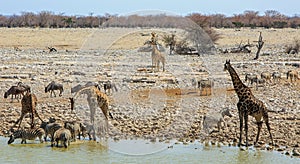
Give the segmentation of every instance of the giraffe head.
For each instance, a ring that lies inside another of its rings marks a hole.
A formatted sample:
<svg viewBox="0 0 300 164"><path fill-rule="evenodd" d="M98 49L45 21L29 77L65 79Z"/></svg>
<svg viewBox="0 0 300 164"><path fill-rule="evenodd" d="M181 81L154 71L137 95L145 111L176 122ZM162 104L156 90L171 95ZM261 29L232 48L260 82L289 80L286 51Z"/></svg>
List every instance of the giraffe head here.
<svg viewBox="0 0 300 164"><path fill-rule="evenodd" d="M228 69L230 66L230 60L226 60L225 64L224 65L224 71L228 70Z"/></svg>

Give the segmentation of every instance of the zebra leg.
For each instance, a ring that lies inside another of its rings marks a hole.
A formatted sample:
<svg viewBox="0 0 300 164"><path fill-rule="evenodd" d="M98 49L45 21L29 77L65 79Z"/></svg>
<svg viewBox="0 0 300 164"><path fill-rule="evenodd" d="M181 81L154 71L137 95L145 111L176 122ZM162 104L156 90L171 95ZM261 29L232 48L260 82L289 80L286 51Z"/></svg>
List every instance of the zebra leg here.
<svg viewBox="0 0 300 164"><path fill-rule="evenodd" d="M56 143L56 147L58 147L59 141L58 137L56 140L55 138ZM61 142L62 142L62 141L61 140Z"/></svg>
<svg viewBox="0 0 300 164"><path fill-rule="evenodd" d="M40 143L41 143L45 142L43 141L42 136L39 136Z"/></svg>
<svg viewBox="0 0 300 164"><path fill-rule="evenodd" d="M48 134L48 132L45 132L44 140L46 143L47 139L46 141Z"/></svg>
<svg viewBox="0 0 300 164"><path fill-rule="evenodd" d="M67 148L68 147L67 142L69 141L64 140L63 143L64 147ZM62 142L62 141L61 140L61 142Z"/></svg>

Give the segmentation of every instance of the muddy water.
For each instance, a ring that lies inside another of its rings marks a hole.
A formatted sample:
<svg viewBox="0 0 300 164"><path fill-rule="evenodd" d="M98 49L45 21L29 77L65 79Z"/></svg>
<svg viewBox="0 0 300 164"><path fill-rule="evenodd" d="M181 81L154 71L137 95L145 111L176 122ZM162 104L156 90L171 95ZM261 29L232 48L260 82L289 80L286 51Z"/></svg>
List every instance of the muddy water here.
<svg viewBox="0 0 300 164"><path fill-rule="evenodd" d="M82 163L158 163L207 163L275 163L288 164L300 162L300 158L294 158L288 157L277 152L260 151L251 149L245 151L241 151L235 147L204 147L198 143L193 143L188 145L174 144L172 142L167 144L159 143L153 143L141 140L131 140L114 142L109 140L107 144L108 148L96 142L84 141L80 141L80 143L71 143L70 148L51 148L48 143L39 144L39 142L35 141L24 144L20 144L20 140L16 140L13 144L7 145L8 138L0 137L0 163Z"/></svg>

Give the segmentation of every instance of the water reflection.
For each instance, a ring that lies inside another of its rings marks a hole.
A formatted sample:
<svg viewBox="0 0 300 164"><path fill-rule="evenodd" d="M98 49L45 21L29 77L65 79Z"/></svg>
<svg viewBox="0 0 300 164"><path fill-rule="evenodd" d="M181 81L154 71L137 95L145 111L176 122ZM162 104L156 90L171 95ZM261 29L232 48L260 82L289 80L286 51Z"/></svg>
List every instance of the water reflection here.
<svg viewBox="0 0 300 164"><path fill-rule="evenodd" d="M121 140L117 142L111 141L109 143L109 149L115 152L126 155L148 155L158 153L167 149L175 143L175 141L170 141L170 143L156 142L155 143L148 141L140 139L135 139L133 140Z"/></svg>
<svg viewBox="0 0 300 164"><path fill-rule="evenodd" d="M115 142L111 141L108 142L108 148L96 142L92 141L84 141L76 143L72 143L68 148L55 148L49 147L50 143L46 143L40 144L36 141L29 144L20 144L19 140L10 145L7 144L8 138L0 137L0 163L158 163L219 163L279 163L283 164L288 163L299 163L300 159L288 157L277 152L270 152L251 149L243 151L240 150L236 147L204 147L198 143L193 143L188 145L174 144L172 148L167 148L163 145L151 143L146 143L145 141L135 140ZM151 149L160 150L150 154L144 155L131 155L122 153L122 151L128 152L130 150L145 150L149 153ZM114 149L121 150L121 153L117 153ZM139 149L135 149L136 145L139 145Z"/></svg>

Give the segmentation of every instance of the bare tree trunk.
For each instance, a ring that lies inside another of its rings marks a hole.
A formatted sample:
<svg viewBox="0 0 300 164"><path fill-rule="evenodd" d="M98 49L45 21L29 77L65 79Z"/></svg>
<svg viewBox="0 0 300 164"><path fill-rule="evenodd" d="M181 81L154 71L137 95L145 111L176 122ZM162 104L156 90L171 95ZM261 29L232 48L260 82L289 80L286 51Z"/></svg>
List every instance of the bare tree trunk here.
<svg viewBox="0 0 300 164"><path fill-rule="evenodd" d="M258 46L257 44L256 46L258 49L256 53L256 57L253 59L256 60L259 58L260 51L262 48L264 44L264 42L262 40L262 34L261 36L262 32L260 32L259 39L257 42L258 42Z"/></svg>

